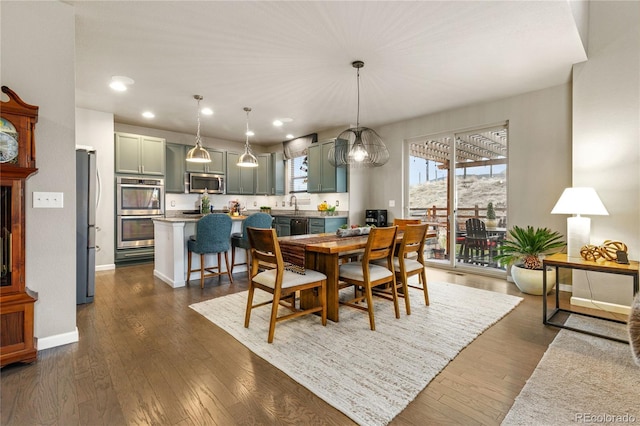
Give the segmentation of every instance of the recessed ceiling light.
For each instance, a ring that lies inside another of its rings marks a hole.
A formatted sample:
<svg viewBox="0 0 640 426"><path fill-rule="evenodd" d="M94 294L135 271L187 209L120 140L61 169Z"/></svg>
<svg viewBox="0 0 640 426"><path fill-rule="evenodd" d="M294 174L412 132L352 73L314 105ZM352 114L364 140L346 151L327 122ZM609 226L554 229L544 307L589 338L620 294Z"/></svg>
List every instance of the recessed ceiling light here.
<svg viewBox="0 0 640 426"><path fill-rule="evenodd" d="M280 120L277 119L273 121L273 125L277 127L279 127L283 125L283 122Z"/></svg>
<svg viewBox="0 0 640 426"><path fill-rule="evenodd" d="M285 137L288 139L293 139L294 137L295 136L291 134L287 134Z"/></svg>
<svg viewBox="0 0 640 426"><path fill-rule="evenodd" d="M148 118L148 119L155 118L155 114L150 111L146 111L142 113L143 117Z"/></svg>
<svg viewBox="0 0 640 426"><path fill-rule="evenodd" d="M201 109L201 113L205 115L213 115L213 110L209 108L205 107L206 108Z"/></svg>
<svg viewBox="0 0 640 426"><path fill-rule="evenodd" d="M128 77L124 76L112 76L109 86L112 89L116 91L126 91L128 88L128 86L134 84L134 80Z"/></svg>

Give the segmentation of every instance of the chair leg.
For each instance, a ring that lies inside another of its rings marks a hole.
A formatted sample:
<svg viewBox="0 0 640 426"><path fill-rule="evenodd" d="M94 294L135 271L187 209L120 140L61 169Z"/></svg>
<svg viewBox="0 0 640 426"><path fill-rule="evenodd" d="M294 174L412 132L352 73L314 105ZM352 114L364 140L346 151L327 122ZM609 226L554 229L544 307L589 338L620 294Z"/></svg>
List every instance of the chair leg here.
<svg viewBox="0 0 640 426"><path fill-rule="evenodd" d="M419 276L422 282L423 292L424 293L425 305L429 306L429 301L428 288L427 283L426 270L423 268Z"/></svg>
<svg viewBox="0 0 640 426"><path fill-rule="evenodd" d="M233 274L233 270L235 265L235 256L237 247L233 246L232 249L232 257L231 268L230 273Z"/></svg>
<svg viewBox="0 0 640 426"><path fill-rule="evenodd" d="M372 290L370 285L366 285L363 290L365 293L365 295L367 303L367 308L369 316L370 324L370 329L375 332L375 327L374 310L373 303Z"/></svg>
<svg viewBox="0 0 640 426"><path fill-rule="evenodd" d="M326 290L326 280L320 288L319 293L319 297L322 308L321 315L322 321L322 325L326 327L327 319L327 311Z"/></svg>
<svg viewBox="0 0 640 426"><path fill-rule="evenodd" d="M252 283L250 283L249 286L247 301L247 305L245 314L245 318L244 327L247 328L249 327L250 317L253 304L254 288Z"/></svg>
<svg viewBox="0 0 640 426"><path fill-rule="evenodd" d="M228 253L226 252L224 252L225 263L228 277L229 277L230 283L233 283L233 280L232 275L229 268Z"/></svg>
<svg viewBox="0 0 640 426"><path fill-rule="evenodd" d="M187 281L186 279L187 286L190 282L190 279L192 263L192 252L190 251L188 251L188 259L187 276Z"/></svg>
<svg viewBox="0 0 640 426"><path fill-rule="evenodd" d="M398 319L400 318L399 307L396 282L394 276L394 279L391 286L393 298L395 314L396 318Z"/></svg>
<svg viewBox="0 0 640 426"><path fill-rule="evenodd" d="M205 288L204 287L204 278L205 266L204 264L205 258L204 254L200 254L200 265L201 279L200 281L201 285L201 289Z"/></svg>
<svg viewBox="0 0 640 426"><path fill-rule="evenodd" d="M221 260L221 252L217 253L217 266L218 278L220 281L221 273L222 275Z"/></svg>
<svg viewBox="0 0 640 426"><path fill-rule="evenodd" d="M407 275L405 271L403 271L402 274L402 290L404 295L405 305L406 314L409 315L411 314L410 303L409 293L408 286L408 279Z"/></svg>
<svg viewBox="0 0 640 426"><path fill-rule="evenodd" d="M268 338L268 343L272 343L274 338L276 322L277 322L277 312L279 307L280 301L280 291L276 290L273 295L272 309L271 314L269 327Z"/></svg>

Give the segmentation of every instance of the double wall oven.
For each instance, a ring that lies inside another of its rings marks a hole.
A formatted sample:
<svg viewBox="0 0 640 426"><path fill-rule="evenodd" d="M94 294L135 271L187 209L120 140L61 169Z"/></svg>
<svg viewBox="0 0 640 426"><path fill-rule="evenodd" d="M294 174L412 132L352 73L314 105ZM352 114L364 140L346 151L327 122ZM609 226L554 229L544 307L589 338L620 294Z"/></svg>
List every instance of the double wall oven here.
<svg viewBox="0 0 640 426"><path fill-rule="evenodd" d="M139 255L144 256L146 251L132 249L152 248L154 244L154 228L153 219L164 216L164 180L155 178L132 177L118 176L116 182L116 195L117 199L116 248L118 252L116 258L122 260L129 258L134 258ZM150 250L146 250L147 256Z"/></svg>

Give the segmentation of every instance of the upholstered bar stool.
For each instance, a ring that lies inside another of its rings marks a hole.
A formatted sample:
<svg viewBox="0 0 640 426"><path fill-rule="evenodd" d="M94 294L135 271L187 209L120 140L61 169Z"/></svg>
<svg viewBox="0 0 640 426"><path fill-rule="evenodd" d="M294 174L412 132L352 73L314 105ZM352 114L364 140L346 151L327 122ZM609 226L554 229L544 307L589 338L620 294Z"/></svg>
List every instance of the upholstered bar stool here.
<svg viewBox="0 0 640 426"><path fill-rule="evenodd" d="M190 280L190 276L192 272L200 271L200 280L201 288L203 288L205 278L227 274L231 283L233 283L228 260L228 251L230 248L230 237L232 226L232 220L227 214L208 214L203 217L197 222L196 229L196 235L192 235L188 241L187 245L188 249L188 269L187 284ZM205 254L217 254L217 266L205 267ZM192 253L196 253L200 255L200 269L192 269ZM226 271L222 271L221 266L221 254L224 253ZM209 271L209 275L204 273Z"/></svg>
<svg viewBox="0 0 640 426"><path fill-rule="evenodd" d="M232 257L231 273L232 275L234 266L239 265L246 264L248 273L250 276L250 247L248 238L247 227L267 229L272 227L272 216L266 213L260 213L262 212L252 214L245 219L242 224L242 233L235 233L231 235ZM235 258L237 248L245 249L246 258L246 263L236 263Z"/></svg>

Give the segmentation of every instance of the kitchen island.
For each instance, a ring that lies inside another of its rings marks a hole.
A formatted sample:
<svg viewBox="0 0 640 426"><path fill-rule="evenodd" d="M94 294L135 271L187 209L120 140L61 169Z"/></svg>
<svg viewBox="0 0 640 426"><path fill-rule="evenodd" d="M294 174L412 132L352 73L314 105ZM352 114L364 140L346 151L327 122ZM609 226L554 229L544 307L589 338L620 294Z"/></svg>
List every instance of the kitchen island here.
<svg viewBox="0 0 640 426"><path fill-rule="evenodd" d="M187 242L191 235L196 234L196 224L201 216L188 216L170 217L154 219L154 275L174 288L186 286L187 272L188 257ZM232 216L233 223L231 233L242 233L242 223L246 216ZM236 263L242 263L246 262L245 250L238 250L236 254ZM205 256L206 265L217 265L217 256L213 254ZM193 256L192 263L192 269L200 269L200 256ZM246 271L246 265L240 265L233 269L239 271ZM199 280L200 274L197 272L193 274L192 279ZM222 263L222 271L226 271L226 266ZM232 247L229 252L230 259Z"/></svg>

